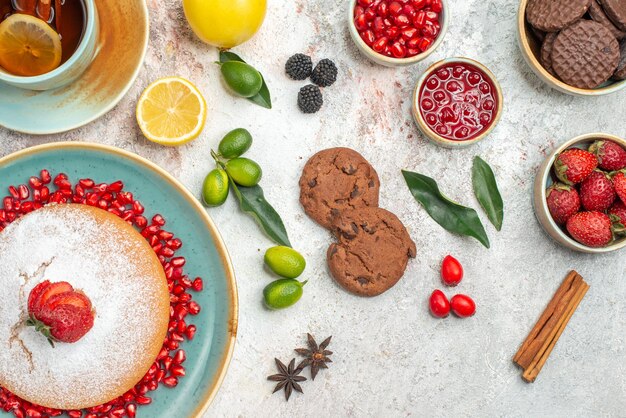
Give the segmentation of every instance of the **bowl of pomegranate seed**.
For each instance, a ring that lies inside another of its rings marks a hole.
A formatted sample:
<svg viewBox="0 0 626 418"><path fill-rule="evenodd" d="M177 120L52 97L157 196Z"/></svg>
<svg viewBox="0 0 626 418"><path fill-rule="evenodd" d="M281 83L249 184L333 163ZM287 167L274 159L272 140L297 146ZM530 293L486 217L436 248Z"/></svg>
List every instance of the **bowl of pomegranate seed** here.
<svg viewBox="0 0 626 418"><path fill-rule="evenodd" d="M349 30L352 38L359 51L372 61L381 65L393 67L411 65L423 60L436 50L443 40L448 27L449 15L448 11L447 0L351 0L348 12Z"/></svg>
<svg viewBox="0 0 626 418"><path fill-rule="evenodd" d="M620 42L626 35L613 21L600 0L560 2L565 6L555 12L546 13L545 2L521 0L517 18L517 33L518 43L524 59L535 74L550 87L567 94L579 96L598 96L614 93L626 87L626 44Z"/></svg>
<svg viewBox="0 0 626 418"><path fill-rule="evenodd" d="M549 154L540 168L535 181L533 202L537 219L543 228L555 241L569 249L586 253L603 253L617 250L626 246L626 140L616 136L604 133L592 133L577 137L566 142Z"/></svg>
<svg viewBox="0 0 626 418"><path fill-rule="evenodd" d="M503 107L502 90L495 76L487 67L472 59L459 57L441 60L427 69L418 81L414 93L412 111L414 119L419 128L426 137L437 145L449 148L460 148L472 145L487 137L493 130L499 121Z"/></svg>

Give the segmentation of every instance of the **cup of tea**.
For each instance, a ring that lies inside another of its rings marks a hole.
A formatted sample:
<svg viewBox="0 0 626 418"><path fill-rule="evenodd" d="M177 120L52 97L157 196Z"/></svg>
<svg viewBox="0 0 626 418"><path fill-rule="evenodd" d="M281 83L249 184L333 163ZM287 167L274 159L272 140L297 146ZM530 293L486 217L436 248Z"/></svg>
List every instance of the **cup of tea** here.
<svg viewBox="0 0 626 418"><path fill-rule="evenodd" d="M97 44L99 32L99 20L94 0L0 0L0 81L19 88L42 91L58 88L68 84L80 77L91 63L97 51Z"/></svg>

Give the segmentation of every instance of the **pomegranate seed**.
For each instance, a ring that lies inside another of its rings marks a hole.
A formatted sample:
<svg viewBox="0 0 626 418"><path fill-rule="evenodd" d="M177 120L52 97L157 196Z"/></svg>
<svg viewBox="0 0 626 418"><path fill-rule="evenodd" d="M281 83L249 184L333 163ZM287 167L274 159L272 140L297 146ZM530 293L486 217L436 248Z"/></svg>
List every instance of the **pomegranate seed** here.
<svg viewBox="0 0 626 418"><path fill-rule="evenodd" d="M185 335L186 336L188 340L192 340L194 338L196 330L196 326L194 325L189 325L186 330Z"/></svg>
<svg viewBox="0 0 626 418"><path fill-rule="evenodd" d="M97 202L97 206L101 209L106 209L108 208L108 204L105 199L101 199Z"/></svg>
<svg viewBox="0 0 626 418"><path fill-rule="evenodd" d="M170 336L171 340L174 341L179 342L179 343L184 341L184 337L176 333L172 332Z"/></svg>
<svg viewBox="0 0 626 418"><path fill-rule="evenodd" d="M19 193L16 187L11 185L8 189L10 194L12 198L17 199L19 198Z"/></svg>
<svg viewBox="0 0 626 418"><path fill-rule="evenodd" d="M167 370L169 370L174 359L168 356L162 361L164 369Z"/></svg>
<svg viewBox="0 0 626 418"><path fill-rule="evenodd" d="M135 418L136 416L136 411L137 407L136 405L131 403L126 406L126 412L129 417L130 418Z"/></svg>
<svg viewBox="0 0 626 418"><path fill-rule="evenodd" d="M101 183L94 186L93 187L94 191L97 192L103 193L107 191L108 187L109 186L105 183Z"/></svg>
<svg viewBox="0 0 626 418"><path fill-rule="evenodd" d="M164 369L160 369L157 373L155 377L155 381L158 382L162 381L162 380L165 376L166 375L166 371Z"/></svg>
<svg viewBox="0 0 626 418"><path fill-rule="evenodd" d="M174 254L174 250L168 247L163 247L160 253L161 256L168 258L173 256Z"/></svg>
<svg viewBox="0 0 626 418"><path fill-rule="evenodd" d="M24 413L19 409L13 409L13 413L16 418L24 418Z"/></svg>
<svg viewBox="0 0 626 418"><path fill-rule="evenodd" d="M158 214L155 214L152 219L152 223L157 225L161 226L165 225L166 222L162 215Z"/></svg>
<svg viewBox="0 0 626 418"><path fill-rule="evenodd" d="M41 193L41 201L43 202L47 202L49 198L50 195L49 188L45 186L43 187L42 187L40 191Z"/></svg>
<svg viewBox="0 0 626 418"><path fill-rule="evenodd" d="M203 290L203 281L200 277L196 277L198 278L195 278L192 284L192 286L193 290L198 292Z"/></svg>
<svg viewBox="0 0 626 418"><path fill-rule="evenodd" d="M182 321L178 321L175 328L178 333L184 333L185 329L186 331L187 326L184 320L180 320Z"/></svg>
<svg viewBox="0 0 626 418"><path fill-rule="evenodd" d="M188 309L190 314L195 315L197 315L200 311L201 310L200 306L197 302L193 301L190 301L188 305Z"/></svg>
<svg viewBox="0 0 626 418"><path fill-rule="evenodd" d="M26 416L30 418L41 418L42 416L40 412L33 408L27 408L25 412L26 412Z"/></svg>
<svg viewBox="0 0 626 418"><path fill-rule="evenodd" d="M179 302L183 303L188 302L192 299L192 296L186 292L178 297L179 298Z"/></svg>
<svg viewBox="0 0 626 418"><path fill-rule="evenodd" d="M181 376L185 376L186 373L184 368L183 367L178 365L174 365L173 367L172 365L170 372L172 376L176 376L177 377Z"/></svg>
<svg viewBox="0 0 626 418"><path fill-rule="evenodd" d="M13 199L10 197L6 197L3 199L3 203L4 209L8 212L14 211L13 210Z"/></svg>
<svg viewBox="0 0 626 418"><path fill-rule="evenodd" d="M33 189L40 189L43 185L43 184L42 180L37 177L33 176L29 178L29 183Z"/></svg>
<svg viewBox="0 0 626 418"><path fill-rule="evenodd" d="M107 188L107 191L116 193L121 192L124 186L123 182L119 181L117 181L115 182L110 184Z"/></svg>
<svg viewBox="0 0 626 418"><path fill-rule="evenodd" d="M144 396L137 396L136 398L136 402L140 405L146 405L151 403L152 401L152 399L148 397Z"/></svg>
<svg viewBox="0 0 626 418"><path fill-rule="evenodd" d="M163 384L169 387L174 387L178 384L178 380L176 377L172 376L171 376L163 379Z"/></svg>
<svg viewBox="0 0 626 418"><path fill-rule="evenodd" d="M186 354L184 350L178 350L174 356L174 363L178 364L182 364L186 359Z"/></svg>
<svg viewBox="0 0 626 418"><path fill-rule="evenodd" d="M167 349L163 348L162 348L158 356L157 357L157 361L162 359L166 357L168 354L168 353Z"/></svg>
<svg viewBox="0 0 626 418"><path fill-rule="evenodd" d="M151 381L147 383L147 387L149 391L153 391L157 389L158 385L158 382L154 380Z"/></svg>
<svg viewBox="0 0 626 418"><path fill-rule="evenodd" d="M148 221L147 220L144 216L137 216L135 217L134 218L134 222L137 227L142 228L146 227ZM131 214L132 216L132 211Z"/></svg>
<svg viewBox="0 0 626 418"><path fill-rule="evenodd" d="M133 211L136 215L140 215L143 214L144 210L145 210L143 206L141 203L135 200L132 205L133 207Z"/></svg>
<svg viewBox="0 0 626 418"><path fill-rule="evenodd" d="M397 42L396 42L392 45L391 50L392 53L395 58L402 58L406 56L406 49L404 46Z"/></svg>
<svg viewBox="0 0 626 418"><path fill-rule="evenodd" d="M18 189L19 194L19 198L22 200L27 200L30 195L30 191L26 185L20 185Z"/></svg>
<svg viewBox="0 0 626 418"><path fill-rule="evenodd" d="M176 268L176 267L180 267L184 266L186 261L184 257L177 257L170 260L171 265Z"/></svg>
<svg viewBox="0 0 626 418"><path fill-rule="evenodd" d="M178 320L183 320L188 313L189 313L187 309L184 305L177 305L174 309L174 318Z"/></svg>
<svg viewBox="0 0 626 418"><path fill-rule="evenodd" d="M171 240L174 236L174 234L170 232L164 230L160 230L158 234L159 239L166 241L167 241Z"/></svg>
<svg viewBox="0 0 626 418"><path fill-rule="evenodd" d="M24 213L28 213L34 210L34 207L33 202L24 202L21 207L21 211Z"/></svg>
<svg viewBox="0 0 626 418"><path fill-rule="evenodd" d="M380 53L380 52L384 51L385 46L387 45L388 40L386 37L382 37L373 43L372 48L375 51Z"/></svg>

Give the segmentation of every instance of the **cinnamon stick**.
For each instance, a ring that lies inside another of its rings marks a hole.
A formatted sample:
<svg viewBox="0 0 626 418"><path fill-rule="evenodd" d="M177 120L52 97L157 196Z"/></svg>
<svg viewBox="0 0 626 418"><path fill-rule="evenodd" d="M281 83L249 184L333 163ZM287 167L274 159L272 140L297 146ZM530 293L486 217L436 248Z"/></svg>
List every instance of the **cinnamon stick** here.
<svg viewBox="0 0 626 418"><path fill-rule="evenodd" d="M61 34L61 24L62 4L62 0L55 0L55 5L54 9L55 13L55 24L56 32L60 34Z"/></svg>
<svg viewBox="0 0 626 418"><path fill-rule="evenodd" d="M578 289L565 314L560 320L557 326L556 332L553 338L547 342L541 349L536 357L524 372L522 377L526 382L530 383L534 382L545 364L553 349L580 303L586 294L590 286L584 281Z"/></svg>
<svg viewBox="0 0 626 418"><path fill-rule="evenodd" d="M38 17L46 22L49 22L51 17L52 11L52 3L51 5L52 0L38 0L38 3L36 9Z"/></svg>
<svg viewBox="0 0 626 418"><path fill-rule="evenodd" d="M523 369L527 369L536 357L542 347L553 338L557 331L557 325L564 316L572 300L583 282L582 277L572 270L565 279L530 333L518 351L513 360L518 365Z"/></svg>

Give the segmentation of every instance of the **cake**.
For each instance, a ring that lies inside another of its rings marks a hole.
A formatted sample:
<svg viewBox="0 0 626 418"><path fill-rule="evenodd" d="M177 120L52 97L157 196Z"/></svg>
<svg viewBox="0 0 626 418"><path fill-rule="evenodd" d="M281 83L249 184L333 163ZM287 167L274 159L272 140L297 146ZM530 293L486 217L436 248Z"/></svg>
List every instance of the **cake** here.
<svg viewBox="0 0 626 418"><path fill-rule="evenodd" d="M51 408L68 410L81 409L105 403L125 393L141 380L158 356L167 333L170 309L167 281L161 264L147 241L134 229L120 218L101 209L86 205L62 204L47 206L28 214L9 225L0 234L0 386L29 402ZM74 289L87 297L93 309L93 326L74 343L56 342L53 348L44 335L27 325L29 315L28 300L32 290L44 281L69 283Z"/></svg>

